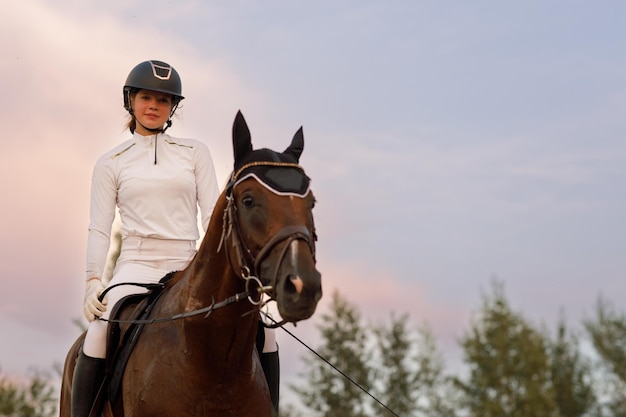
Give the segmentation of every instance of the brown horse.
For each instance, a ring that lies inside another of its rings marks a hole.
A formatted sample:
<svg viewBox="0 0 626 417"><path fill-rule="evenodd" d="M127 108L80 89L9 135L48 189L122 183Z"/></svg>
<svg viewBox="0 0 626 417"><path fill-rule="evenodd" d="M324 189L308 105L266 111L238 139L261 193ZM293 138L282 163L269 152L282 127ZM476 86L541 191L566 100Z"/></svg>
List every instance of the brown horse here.
<svg viewBox="0 0 626 417"><path fill-rule="evenodd" d="M263 294L277 302L278 310L284 321L295 322L311 317L321 296L321 277L315 266L315 234L312 212L314 197L309 188L309 179L298 164L304 143L302 129L298 130L288 148L281 153L266 149L253 150L249 131L243 116L238 112L233 127L234 169L228 184L218 200L206 234L196 255L186 269L175 273L163 290L148 318L154 320L145 326L131 354L121 381L121 390L115 400L106 402L103 415L132 417L155 416L206 416L271 417L274 411L255 345L259 313L258 302ZM70 416L71 386L75 362L82 345L83 333L67 354L61 393L60 416ZM122 312L121 317L128 317L129 312ZM211 314L194 314L195 310Z"/></svg>

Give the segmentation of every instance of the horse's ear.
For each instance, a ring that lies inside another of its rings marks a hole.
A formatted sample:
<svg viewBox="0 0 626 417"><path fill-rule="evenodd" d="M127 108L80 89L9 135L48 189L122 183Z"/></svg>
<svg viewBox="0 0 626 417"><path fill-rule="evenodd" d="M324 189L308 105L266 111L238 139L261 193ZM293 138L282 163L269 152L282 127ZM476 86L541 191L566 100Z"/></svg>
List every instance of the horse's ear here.
<svg viewBox="0 0 626 417"><path fill-rule="evenodd" d="M304 144L303 129L301 126L295 134L290 145L283 153L291 155L298 161L302 153L304 148Z"/></svg>
<svg viewBox="0 0 626 417"><path fill-rule="evenodd" d="M249 129L242 113L238 111L234 120L232 133L234 157L235 165L247 154L252 151L251 137Z"/></svg>

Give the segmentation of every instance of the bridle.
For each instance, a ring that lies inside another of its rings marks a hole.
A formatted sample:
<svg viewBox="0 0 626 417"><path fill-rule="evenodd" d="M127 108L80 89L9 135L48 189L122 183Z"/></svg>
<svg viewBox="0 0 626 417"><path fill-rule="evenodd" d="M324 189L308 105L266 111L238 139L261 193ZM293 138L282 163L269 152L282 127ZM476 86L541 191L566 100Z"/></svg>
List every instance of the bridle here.
<svg viewBox="0 0 626 417"><path fill-rule="evenodd" d="M232 192L238 183L239 175L247 168L260 165L294 167L303 170L299 165L290 163L268 162L255 162L245 165L232 175L225 192L227 203L223 216L223 228L217 252L230 241L236 255L236 259L232 260L229 249L225 249L227 259L232 269L239 272L239 276L245 280L245 290L235 294L219 302L213 300L212 304L206 307L164 318L157 318L141 320L98 319L103 321L117 323L146 324L162 323L204 314L206 319L215 310L246 299L253 305L261 307L266 303L274 299L279 270L282 263L292 242L300 240L306 242L315 262L315 244L316 236L314 228L310 231L306 226L286 226L282 228L264 244L256 254L251 251L243 239L237 213L238 209ZM270 285L264 286L260 278L261 264L280 243L284 244L279 254L276 265L270 280ZM100 301L112 288L122 285L131 285L143 287L150 290L162 289L166 286L165 282L151 284L137 283L121 283L110 286L100 295ZM262 323L266 327L276 328L285 323L284 320L273 324ZM263 301L263 294L268 295L269 301Z"/></svg>
<svg viewBox="0 0 626 417"><path fill-rule="evenodd" d="M267 294L270 299L274 299L279 269L292 242L300 240L305 241L315 261L315 233L304 226L286 226L282 228L266 242L256 254L250 249L242 237L241 228L237 214L238 210L233 193L234 189L237 185L241 175L247 168L261 166L294 167L303 170L298 164L279 162L263 161L265 162L255 162L245 165L232 175L226 188L227 205L224 211L222 236L218 250L229 241L234 250L236 260L231 258L230 250L226 250L226 255L233 271L239 271L239 276L246 281L246 290L253 294L251 283L258 285L259 300L254 300L250 294L248 299L253 304L257 305L261 304L262 294ZM283 244L268 286L263 286L260 277L261 265L268 257L272 250L282 244Z"/></svg>

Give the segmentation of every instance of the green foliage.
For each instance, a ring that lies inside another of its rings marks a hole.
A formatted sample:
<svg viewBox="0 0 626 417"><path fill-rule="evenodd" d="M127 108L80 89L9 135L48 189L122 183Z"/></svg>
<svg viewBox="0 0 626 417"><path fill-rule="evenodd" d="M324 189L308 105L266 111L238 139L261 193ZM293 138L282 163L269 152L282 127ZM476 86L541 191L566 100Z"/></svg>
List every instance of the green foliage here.
<svg viewBox="0 0 626 417"><path fill-rule="evenodd" d="M626 417L626 315L616 312L612 306L604 299L599 299L596 309L596 318L584 322L585 328L590 336L594 347L600 358L600 363L606 371L603 380L603 395L606 399L605 406L612 417Z"/></svg>
<svg viewBox="0 0 626 417"><path fill-rule="evenodd" d="M417 409L423 416L434 417L455 417L460 406L458 390L452 377L445 375L444 371L445 367L443 355L437 350L436 341L431 331L425 326L417 330L417 338L415 344L416 350L415 363L417 367L415 376L416 380L415 385L417 389Z"/></svg>
<svg viewBox="0 0 626 417"><path fill-rule="evenodd" d="M484 417L528 417L549 417L559 415L554 399L553 389L550 382L550 365L546 343L541 333L532 328L522 316L513 312L504 296L502 285L494 283L492 296L484 298L482 309L478 317L472 324L471 333L461 341L465 356L465 362L469 369L469 378L466 382L458 381L458 385L465 392L465 401L470 415Z"/></svg>
<svg viewBox="0 0 626 417"><path fill-rule="evenodd" d="M377 391L380 398L386 405L398 415L405 416L420 414L431 417L445 417L454 416L453 388L444 373L444 364L443 357L438 352L434 337L430 329L425 326L414 331L410 330L408 326L408 314L398 318L392 317L389 326L380 326L374 329L377 337L377 353L380 358L379 367L375 368L376 379L380 388Z"/></svg>
<svg viewBox="0 0 626 417"><path fill-rule="evenodd" d="M412 331L408 325L408 316L392 317L389 325L369 326L362 324L357 310L335 293L333 297L330 311L322 316L320 329L322 342L316 350L332 364L365 388L372 395L388 407L389 411L345 378L336 370L322 361L305 361L307 371L302 374L306 381L304 385L291 387L300 397L304 405L318 416L364 417L369 416L409 416L455 417L453 397L450 393L454 388L443 372L443 358L437 351L435 340L431 332L426 327Z"/></svg>
<svg viewBox="0 0 626 417"><path fill-rule="evenodd" d="M380 400L398 415L408 415L417 409L417 399L418 379L416 374L411 367L411 353L412 344L407 329L407 315L397 319L392 317L390 328L382 326L375 329L378 349L380 353L381 367L376 378L383 387L376 391L380 392Z"/></svg>
<svg viewBox="0 0 626 417"><path fill-rule="evenodd" d="M280 410L279 415L282 417L303 417L301 413L300 413L295 409L293 405L289 404L285 405L283 404L279 404Z"/></svg>
<svg viewBox="0 0 626 417"><path fill-rule="evenodd" d="M600 299L597 304L595 321L586 321L585 326L591 336L594 346L601 357L614 375L621 381L626 383L626 316L623 314L619 314L609 305L607 301Z"/></svg>
<svg viewBox="0 0 626 417"><path fill-rule="evenodd" d="M528 417L626 417L626 315L617 313L604 301L599 301L595 319L583 323L597 354L597 364L593 362L593 353L582 349L578 335L570 330L562 317L553 336L549 332L538 330L520 314L512 310L505 296L502 284L494 281L491 294L483 296L482 304L471 321L469 331L460 341L464 356L465 376L454 378L445 374L443 358L439 352L432 332L426 326L410 330L408 316L392 317L390 321L377 326L367 326L362 323L358 311L335 292L329 312L322 315L320 322L321 345L315 349L333 365L355 380L389 408L390 412L369 397L332 367L320 360L305 360L306 371L301 375L306 381L302 386L291 386L307 409L306 416L375 417L397 415L404 417ZM282 413L290 417L301 416L294 408Z"/></svg>
<svg viewBox="0 0 626 417"><path fill-rule="evenodd" d="M13 382L4 376L0 375L0 416L7 417L49 417L55 415L56 411L57 401L54 390L48 378L38 374L26 383Z"/></svg>
<svg viewBox="0 0 626 417"><path fill-rule="evenodd" d="M366 335L360 323L360 316L356 309L340 297L338 293L333 293L331 311L322 315L321 324L318 328L322 337L322 345L317 348L318 353L336 367L348 375L356 382L367 389L370 389L370 371L367 365L368 361L368 354L366 348ZM304 375L308 384L302 387L293 386L292 388L301 398L305 406L323 417L339 416L346 417L363 417L367 415L362 391L357 387L325 363L320 361L306 361L309 370Z"/></svg>
<svg viewBox="0 0 626 417"><path fill-rule="evenodd" d="M596 409L597 399L591 379L591 368L590 361L580 355L578 338L567 330L565 321L562 317L557 327L557 335L555 340L550 343L549 349L551 361L550 368L554 397L560 416L573 417L584 416Z"/></svg>

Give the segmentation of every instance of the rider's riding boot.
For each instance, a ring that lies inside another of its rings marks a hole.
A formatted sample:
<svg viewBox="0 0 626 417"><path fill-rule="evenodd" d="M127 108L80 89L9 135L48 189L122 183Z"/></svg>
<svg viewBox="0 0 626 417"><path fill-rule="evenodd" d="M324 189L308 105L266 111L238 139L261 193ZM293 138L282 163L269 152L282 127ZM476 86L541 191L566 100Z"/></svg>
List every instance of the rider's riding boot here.
<svg viewBox="0 0 626 417"><path fill-rule="evenodd" d="M279 397L280 375L280 371L279 354L277 350L273 352L263 353L260 354L260 360L269 388L271 400L277 415L279 410Z"/></svg>
<svg viewBox="0 0 626 417"><path fill-rule="evenodd" d="M259 356L261 364L269 389L272 404L275 411L275 416L278 416L279 408L280 363L279 362L278 345L276 343L276 351L268 352L263 352L266 336L266 330L262 320L259 320L258 325L258 330L256 340L256 346Z"/></svg>
<svg viewBox="0 0 626 417"><path fill-rule="evenodd" d="M71 402L71 417L88 417L91 410L104 377L105 363L105 359L94 358L86 355L81 351L76 362L73 378Z"/></svg>

